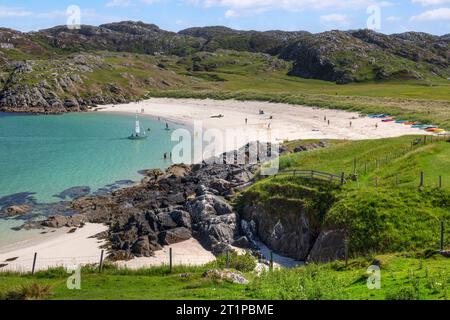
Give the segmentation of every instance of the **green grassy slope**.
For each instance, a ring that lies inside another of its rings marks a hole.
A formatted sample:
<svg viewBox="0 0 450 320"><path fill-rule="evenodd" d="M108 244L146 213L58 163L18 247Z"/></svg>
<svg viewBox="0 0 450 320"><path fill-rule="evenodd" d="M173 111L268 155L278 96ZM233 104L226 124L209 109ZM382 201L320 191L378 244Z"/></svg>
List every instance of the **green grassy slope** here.
<svg viewBox="0 0 450 320"><path fill-rule="evenodd" d="M349 236L351 252L356 255L371 252L394 252L404 250L416 250L430 248L439 249L439 233L441 220L446 222L447 240L450 235L450 173L448 163L450 156L450 143L443 141L419 145L412 148L411 143L416 137L410 137L352 142L334 141L330 147L309 152L289 155L281 157L280 164L281 170L292 169L318 170L336 174L345 173L348 183L343 187L326 187L326 183L307 180L300 177L282 175L261 180L243 193L240 202L260 203L268 206L275 199L282 210L289 210L289 206L282 206L283 198L285 203L299 202L306 203L321 224L321 229L347 229ZM420 171L425 173L425 186L420 188ZM438 176L442 176L443 188L438 190ZM350 180L354 172L355 158L357 181Z"/></svg>
<svg viewBox="0 0 450 320"><path fill-rule="evenodd" d="M0 273L0 299L5 297L8 292L19 290L21 287L36 283L51 286L52 295L44 298L58 300L107 300L120 299L153 300L157 299L170 300L188 300L205 299L218 300L287 299L306 300L337 299L360 300L407 299L449 299L450 265L447 258L436 256L426 257L422 255L416 256L405 254L396 254L362 258L350 260L348 266L341 262L319 265L310 265L287 270L286 269L265 273L259 276L254 273L245 273L250 282L247 286L202 277L203 272L208 270L208 266L198 267L175 268L172 274L167 273L167 267L131 271L108 268L100 275L95 269L84 268L81 275L81 290L70 290L66 288L67 274L65 270L60 269L38 272L36 276ZM381 264L381 290L367 290L367 270L375 257Z"/></svg>

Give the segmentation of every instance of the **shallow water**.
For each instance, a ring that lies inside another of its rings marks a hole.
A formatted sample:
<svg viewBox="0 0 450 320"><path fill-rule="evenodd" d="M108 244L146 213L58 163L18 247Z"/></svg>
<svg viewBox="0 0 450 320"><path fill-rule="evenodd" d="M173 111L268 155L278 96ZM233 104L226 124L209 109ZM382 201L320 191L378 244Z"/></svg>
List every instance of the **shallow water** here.
<svg viewBox="0 0 450 320"><path fill-rule="evenodd" d="M69 200L78 194L102 192L129 184L142 178L138 171L149 168L167 168L171 163L163 159L163 154L170 151L174 143L171 140L171 132L164 130L165 123L149 118L140 118L142 127L151 129L148 140L142 141L131 141L127 139L134 127L135 116L99 113L83 113L52 116L14 115L0 113L0 208L11 204L30 203L49 203ZM9 228L19 222L0 220L0 245L7 236ZM78 188L63 192L74 187L87 187Z"/></svg>

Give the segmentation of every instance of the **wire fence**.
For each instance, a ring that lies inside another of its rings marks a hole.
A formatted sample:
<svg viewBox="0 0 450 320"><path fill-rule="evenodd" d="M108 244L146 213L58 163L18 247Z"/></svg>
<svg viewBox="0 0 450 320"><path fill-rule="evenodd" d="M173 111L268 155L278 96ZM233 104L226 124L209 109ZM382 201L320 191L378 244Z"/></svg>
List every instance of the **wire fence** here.
<svg viewBox="0 0 450 320"><path fill-rule="evenodd" d="M126 260L113 262L107 259L105 250L100 251L98 255L94 256L58 257L50 257L42 256L37 252L33 254L22 257L13 257L0 261L0 272L30 273L33 274L39 271L44 271L57 268L72 268L75 266L97 268L101 273L106 263L115 265L118 268L129 269L133 270L157 267L166 267L170 270L177 267L183 267L202 266L208 264L212 266L218 266L219 262L212 253L198 253L200 252L186 253L176 252L172 249L164 250L154 252L154 255L150 257L135 258L127 261Z"/></svg>
<svg viewBox="0 0 450 320"><path fill-rule="evenodd" d="M367 181L367 185L375 187L388 186L403 186L407 185L421 187L435 187L440 189L449 187L443 176L423 171L418 172L414 175L403 176L397 173L393 173L387 176L373 176L380 169L390 166L396 161L402 158L409 153L422 146L434 143L446 141L450 142L450 136L425 136L422 138L413 139L410 144L386 155L370 159L364 158L354 158L353 163L340 172L336 173L329 173L312 169L288 169L280 171L276 176L285 176L300 177L311 180L318 180L343 185L352 182L356 182L360 186L359 182L362 182L364 178L373 177L373 180Z"/></svg>

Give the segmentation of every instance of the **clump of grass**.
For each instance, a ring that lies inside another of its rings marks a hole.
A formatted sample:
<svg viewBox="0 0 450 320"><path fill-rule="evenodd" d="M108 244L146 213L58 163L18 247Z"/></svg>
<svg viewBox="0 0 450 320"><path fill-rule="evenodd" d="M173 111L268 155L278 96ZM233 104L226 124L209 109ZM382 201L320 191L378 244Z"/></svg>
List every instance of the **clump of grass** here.
<svg viewBox="0 0 450 320"><path fill-rule="evenodd" d="M313 264L307 266L294 269L282 269L274 271L265 272L259 277L255 279L249 288L255 298L260 299L283 300L339 300L348 298L345 290L348 284L327 267Z"/></svg>
<svg viewBox="0 0 450 320"><path fill-rule="evenodd" d="M52 296L52 288L50 285L37 283L38 282L32 282L34 283L21 285L19 288L7 291L0 296L0 299L5 300L41 300L46 299Z"/></svg>
<svg viewBox="0 0 450 320"><path fill-rule="evenodd" d="M415 288L412 286L405 286L395 290L391 291L386 294L386 300L417 300L419 299L419 295Z"/></svg>
<svg viewBox="0 0 450 320"><path fill-rule="evenodd" d="M238 255L237 251L231 251L229 254L229 267L238 271L245 272L252 272L256 267L256 261L254 257L248 252L243 255ZM220 268L225 268L227 259L226 255L222 255L217 258L217 261L213 264Z"/></svg>

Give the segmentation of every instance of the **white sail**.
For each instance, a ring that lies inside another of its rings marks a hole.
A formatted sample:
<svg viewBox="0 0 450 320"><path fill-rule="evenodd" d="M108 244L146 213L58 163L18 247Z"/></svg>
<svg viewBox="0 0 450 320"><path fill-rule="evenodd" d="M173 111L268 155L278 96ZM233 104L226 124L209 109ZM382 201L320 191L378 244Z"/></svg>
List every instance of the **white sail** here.
<svg viewBox="0 0 450 320"><path fill-rule="evenodd" d="M135 132L138 136L141 132L140 124L139 120L136 120L136 125Z"/></svg>

